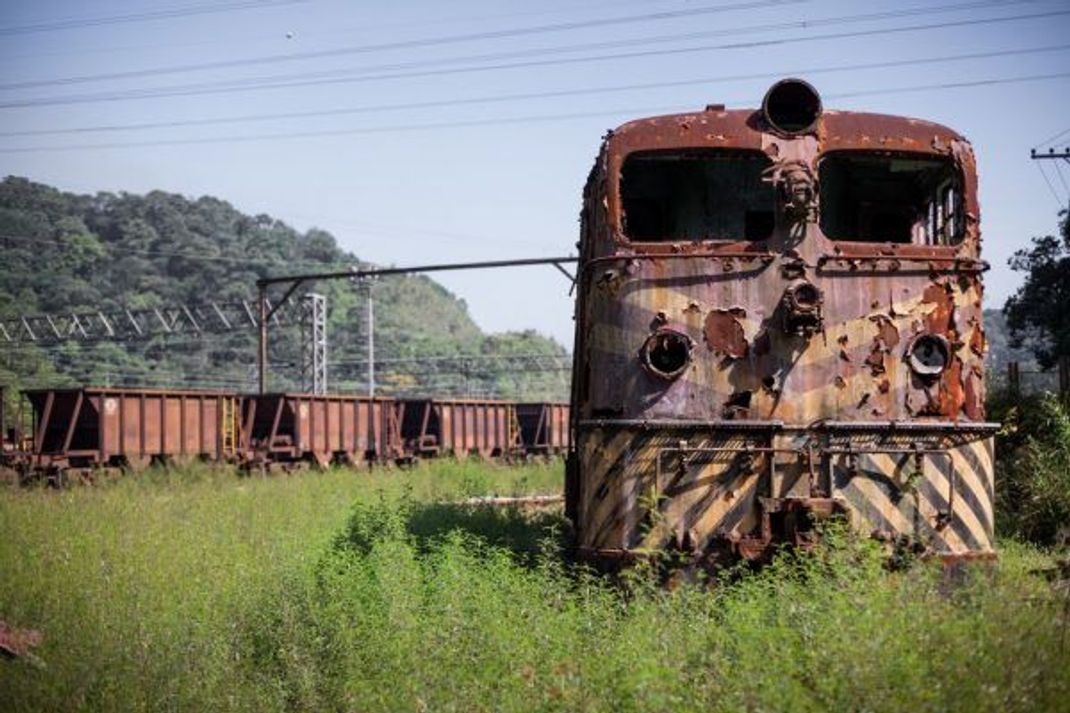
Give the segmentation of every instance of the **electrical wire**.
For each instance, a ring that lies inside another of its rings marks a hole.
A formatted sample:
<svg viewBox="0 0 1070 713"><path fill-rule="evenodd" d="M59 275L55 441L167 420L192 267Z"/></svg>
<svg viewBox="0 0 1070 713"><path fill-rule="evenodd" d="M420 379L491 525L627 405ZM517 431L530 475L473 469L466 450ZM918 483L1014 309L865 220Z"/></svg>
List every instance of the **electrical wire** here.
<svg viewBox="0 0 1070 713"><path fill-rule="evenodd" d="M168 8L160 8L150 11L92 18L74 18L17 26L0 27L0 38L26 34L72 29L185 17L207 14L214 14L251 9L263 9L308 2L310 0L245 0L238 2L216 3Z"/></svg>
<svg viewBox="0 0 1070 713"><path fill-rule="evenodd" d="M753 10L768 7L802 4L812 0L746 0L734 4L652 12L620 17L556 23L535 26L477 32L428 38L383 42L349 47L342 49L272 55L244 59L197 63L166 67L12 83L0 85L0 90L5 90L152 76L227 68L255 66L275 63L396 50L406 50L488 40L506 39L567 31L680 19L741 10ZM1017 0L1021 2L1035 2L1039 0Z"/></svg>
<svg viewBox="0 0 1070 713"><path fill-rule="evenodd" d="M1058 160L1053 162L1056 174L1064 189L1067 193L1069 199L1070 197L1070 186L1063 175L1062 170L1059 164Z"/></svg>
<svg viewBox="0 0 1070 713"><path fill-rule="evenodd" d="M531 9L517 12L487 13L476 15L463 15L451 13L446 17L409 21L392 21L369 25L332 27L324 31L303 31L296 33L301 39L335 35L371 34L401 28L436 26L455 24L470 25L482 22L542 15L584 14L610 6L617 8L630 5L671 4L689 4L691 0L608 0L596 2L586 0L582 3L571 3L564 5L541 3L538 9ZM5 53L6 59L38 59L48 57L131 52L155 51L171 49L214 46L220 44L221 39L204 39L195 41L125 45L110 44L106 46L71 48L29 54ZM225 41L228 47L232 47L237 43L262 44L267 42L278 43L280 39L278 33L239 36L231 31Z"/></svg>
<svg viewBox="0 0 1070 713"><path fill-rule="evenodd" d="M646 113L687 111L688 107L662 107L654 107L605 109L567 113L437 122L403 125L394 124L368 127L284 132L257 135L241 134L227 136L143 141L20 147L0 147L0 154L14 154L44 152L159 147L227 143L233 144L249 142L391 133L544 122ZM979 87L1068 78L1070 72L1051 73L1004 78L990 78L968 81L930 84L846 92L827 95L829 99ZM757 103L760 99L750 99L750 103Z"/></svg>
<svg viewBox="0 0 1070 713"><path fill-rule="evenodd" d="M638 46L685 40L798 29L811 29L818 26L849 24L868 21L946 12L1008 4L1008 0L987 0L960 4L815 19L738 27L720 28L712 31L692 32L595 42L589 41L578 44L513 51L488 53L375 65L354 68L269 75L249 78L185 85L174 85L173 88L227 89L271 82L307 79L344 77L374 72L393 71L477 62L494 61L624 47L634 48ZM1011 5L1039 0L1009 0ZM100 79L104 75L93 75ZM153 72L157 70L138 70Z"/></svg>
<svg viewBox="0 0 1070 713"><path fill-rule="evenodd" d="M1043 177L1046 184L1053 197L1060 209L1064 208L1065 206L1062 200L1057 193L1054 186L1042 166L1040 161L1034 161L1035 164Z"/></svg>
<svg viewBox="0 0 1070 713"><path fill-rule="evenodd" d="M534 92L515 93L478 97L409 102L334 109L247 115L216 118L150 122L121 125L103 125L62 129L39 129L20 131L0 132L2 138L33 136L130 131L298 119L435 108L590 95L760 79L784 76L786 72L763 72L750 74L711 76L696 78ZM1001 58L1070 50L1070 44L1057 45L912 59L898 60L791 70L796 74L808 75L905 67L981 59Z"/></svg>
<svg viewBox="0 0 1070 713"><path fill-rule="evenodd" d="M884 35L1055 17L1070 14L1070 9L1048 12L989 18L975 19L816 35L696 46L622 52L581 57L534 60L483 65L376 74L361 73L355 76L332 76L315 79L280 79L269 77L135 89L116 92L103 92L9 100L0 102L0 109L4 109L206 95L373 81L377 81L551 66L720 51L747 49L817 41L834 40ZM821 21L812 21L802 25L810 27ZM845 18L832 18L832 22L843 22ZM436 60L431 64L440 65L444 60ZM459 60L445 60L450 65ZM643 42L627 42L631 46ZM590 49L588 43L581 49Z"/></svg>
<svg viewBox="0 0 1070 713"><path fill-rule="evenodd" d="M1039 147L1047 145L1052 143L1056 140L1070 133L1070 127L1051 136L1044 140L1037 143L1033 148L1035 149Z"/></svg>

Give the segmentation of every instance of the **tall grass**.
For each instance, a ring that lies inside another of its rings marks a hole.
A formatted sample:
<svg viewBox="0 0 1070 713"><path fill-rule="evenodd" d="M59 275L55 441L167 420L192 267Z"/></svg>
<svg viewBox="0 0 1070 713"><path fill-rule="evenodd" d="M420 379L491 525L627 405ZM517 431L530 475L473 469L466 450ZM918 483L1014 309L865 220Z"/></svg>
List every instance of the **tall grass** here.
<svg viewBox="0 0 1070 713"><path fill-rule="evenodd" d="M44 630L40 661L0 662L0 709L7 710L545 710L1066 710L1070 695L1070 640L1063 603L1044 579L1030 572L1047 560L1035 550L1011 544L994 570L973 572L953 586L930 566L888 574L874 549L835 529L814 556L783 556L760 572L666 588L641 568L613 582L571 565L560 552L562 520L555 512L528 513L445 503L471 494L552 491L560 485L558 469L436 464L413 471L360 476L347 472L239 481L203 473L157 473L149 479L63 493L9 492L0 497L0 619Z"/></svg>

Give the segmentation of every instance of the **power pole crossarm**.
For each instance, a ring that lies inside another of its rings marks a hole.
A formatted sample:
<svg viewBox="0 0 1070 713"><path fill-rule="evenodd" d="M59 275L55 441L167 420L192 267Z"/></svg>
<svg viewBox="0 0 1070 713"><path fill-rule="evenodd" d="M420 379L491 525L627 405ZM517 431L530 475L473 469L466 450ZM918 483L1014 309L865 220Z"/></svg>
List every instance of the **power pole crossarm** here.
<svg viewBox="0 0 1070 713"><path fill-rule="evenodd" d="M1035 149L1031 149L1030 158L1034 160L1053 159L1057 159L1070 160L1070 148L1064 150L1060 152L1056 151L1053 147L1048 152L1038 151Z"/></svg>

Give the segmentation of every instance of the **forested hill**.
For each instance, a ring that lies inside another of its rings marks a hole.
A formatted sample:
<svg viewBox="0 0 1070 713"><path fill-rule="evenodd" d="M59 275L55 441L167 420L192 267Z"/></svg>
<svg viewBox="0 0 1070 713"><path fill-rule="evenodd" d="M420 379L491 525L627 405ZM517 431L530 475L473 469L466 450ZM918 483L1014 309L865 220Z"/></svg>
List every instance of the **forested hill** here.
<svg viewBox="0 0 1070 713"><path fill-rule="evenodd" d="M302 270L349 269L359 258L339 249L334 238L323 230L298 231L268 215L246 216L225 201L211 197L192 199L169 193L75 195L13 176L0 181L0 319L29 314L140 307L252 299L257 277ZM460 373L456 363L390 366L392 360L431 355L565 354L563 346L532 331L487 335L471 320L464 302L426 276L382 279L375 284L375 341L381 391L412 392L428 390L522 398L566 397L567 372L518 370L477 358ZM0 384L16 388L73 383L250 388L254 382L255 332L245 331L199 337L179 336L142 341L11 348L0 344ZM331 390L364 389L364 300L348 282L334 281L314 286L328 298ZM299 382L299 334L292 327L273 334L271 359L276 388L296 388Z"/></svg>

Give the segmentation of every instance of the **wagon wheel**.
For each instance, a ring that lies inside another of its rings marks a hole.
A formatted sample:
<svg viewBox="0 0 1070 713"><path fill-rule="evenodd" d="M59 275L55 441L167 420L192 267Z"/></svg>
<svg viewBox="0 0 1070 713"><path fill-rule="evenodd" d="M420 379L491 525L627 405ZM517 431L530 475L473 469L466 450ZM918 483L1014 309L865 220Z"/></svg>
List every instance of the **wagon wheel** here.
<svg viewBox="0 0 1070 713"><path fill-rule="evenodd" d="M176 454L168 456L166 462L169 467L185 467L197 460L197 456L187 453L185 454Z"/></svg>
<svg viewBox="0 0 1070 713"><path fill-rule="evenodd" d="M68 484L68 476L66 468L56 468L49 472L45 481L49 487L60 489L65 488Z"/></svg>
<svg viewBox="0 0 1070 713"><path fill-rule="evenodd" d="M123 469L134 473L138 473L147 469L152 464L152 457L148 455L126 455L124 458Z"/></svg>

